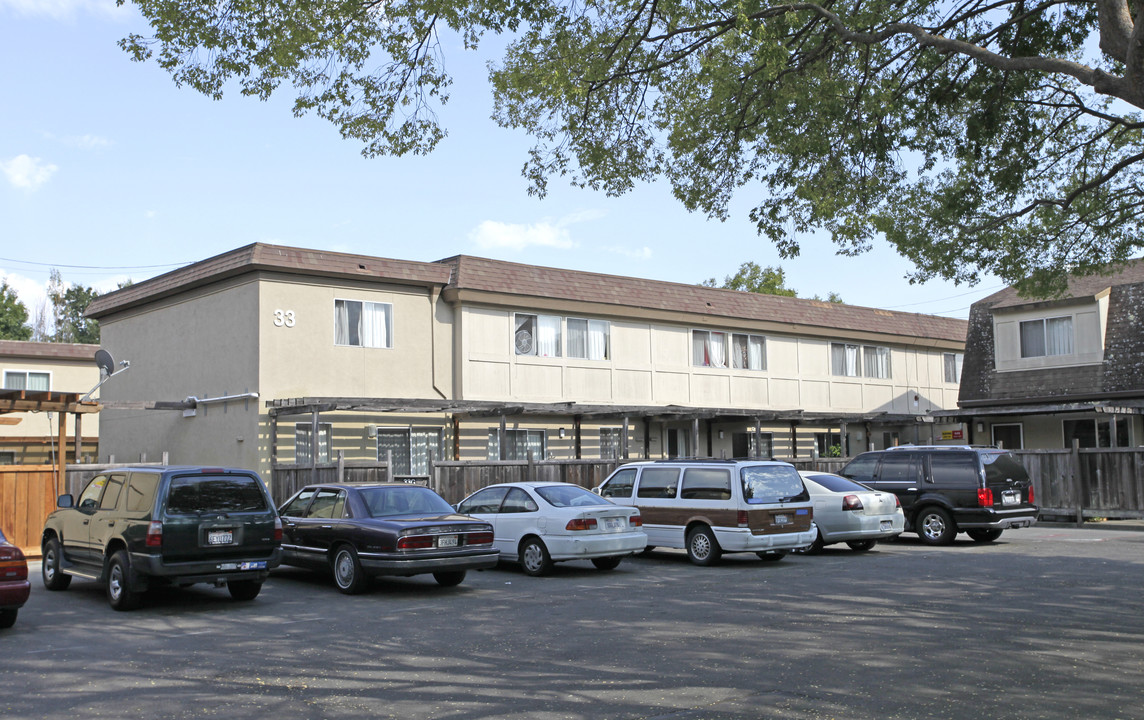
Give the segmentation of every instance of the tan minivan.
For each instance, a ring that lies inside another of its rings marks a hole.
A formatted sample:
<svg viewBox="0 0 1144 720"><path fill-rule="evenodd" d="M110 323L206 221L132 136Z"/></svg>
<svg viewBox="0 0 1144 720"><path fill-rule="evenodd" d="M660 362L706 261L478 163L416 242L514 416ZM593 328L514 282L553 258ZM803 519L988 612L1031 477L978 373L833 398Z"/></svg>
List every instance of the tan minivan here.
<svg viewBox="0 0 1144 720"><path fill-rule="evenodd" d="M791 550L808 546L814 541L816 533L810 497L796 469L790 463L755 460L676 459L625 464L612 473L595 491L617 504L635 506L640 509L649 547L686 548L690 561L699 565L712 565L725 552L756 552L763 560L779 560Z"/></svg>

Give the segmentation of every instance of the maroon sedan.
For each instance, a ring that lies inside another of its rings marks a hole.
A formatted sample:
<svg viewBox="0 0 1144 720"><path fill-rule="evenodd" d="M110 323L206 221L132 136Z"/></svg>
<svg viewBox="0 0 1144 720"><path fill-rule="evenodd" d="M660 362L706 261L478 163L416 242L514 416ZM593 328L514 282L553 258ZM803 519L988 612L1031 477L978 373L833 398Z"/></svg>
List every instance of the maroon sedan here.
<svg viewBox="0 0 1144 720"><path fill-rule="evenodd" d="M30 588L26 558L20 548L10 543L0 530L0 628L11 628L15 622L19 610L29 598Z"/></svg>

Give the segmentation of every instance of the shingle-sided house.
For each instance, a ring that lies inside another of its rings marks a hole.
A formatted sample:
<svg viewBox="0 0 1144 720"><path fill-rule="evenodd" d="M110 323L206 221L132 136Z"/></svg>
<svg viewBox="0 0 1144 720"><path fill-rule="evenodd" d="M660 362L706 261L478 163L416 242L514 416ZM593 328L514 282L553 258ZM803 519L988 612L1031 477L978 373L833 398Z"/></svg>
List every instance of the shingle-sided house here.
<svg viewBox="0 0 1144 720"><path fill-rule="evenodd" d="M961 320L460 256L428 263L254 244L96 298L87 313L100 321L104 347L133 369L103 389L103 455L126 459L168 453L172 462L232 464L265 471L272 462L327 461L342 451L347 460L393 458L398 474L421 475L429 459L555 459L707 455L800 457L932 438L938 430L926 414L955 405L966 324Z"/></svg>
<svg viewBox="0 0 1144 720"><path fill-rule="evenodd" d="M1140 418L1144 408L1144 260L1134 260L1110 274L1072 278L1065 296L1051 300L1024 300L1011 287L975 303L971 310L958 412L939 414L968 423L974 442L998 444L1013 448L1069 448L1075 439L1081 447L1129 447L1144 444L1144 427Z"/></svg>
<svg viewBox="0 0 1144 720"><path fill-rule="evenodd" d="M0 399L26 401L22 404L34 407L39 399L53 398L52 393L85 393L94 388L101 378L94 358L98 345L0 340ZM59 419L46 412L25 411L0 414L0 464L39 465L54 464L54 457L60 452L58 435ZM98 447L99 415L92 413L82 420L80 458L96 456ZM71 436L65 438L68 458L75 457L75 419L67 420Z"/></svg>

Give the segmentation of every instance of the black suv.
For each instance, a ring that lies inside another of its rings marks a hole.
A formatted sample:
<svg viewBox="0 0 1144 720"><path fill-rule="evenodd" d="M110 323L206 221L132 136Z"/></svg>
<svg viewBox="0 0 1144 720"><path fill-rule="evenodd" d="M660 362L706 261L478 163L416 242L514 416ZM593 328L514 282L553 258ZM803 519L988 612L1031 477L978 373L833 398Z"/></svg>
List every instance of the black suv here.
<svg viewBox="0 0 1144 720"><path fill-rule="evenodd" d="M41 540L43 585L49 590L66 590L73 576L105 583L108 601L116 611L137 608L143 591L156 584L188 585L199 582L226 585L234 600L250 600L257 596L270 571L281 562L282 526L265 486L256 473L240 469L191 467L141 467L117 469L99 474L88 483L76 504L70 494L59 496L56 510L47 517Z"/></svg>
<svg viewBox="0 0 1144 720"><path fill-rule="evenodd" d="M991 542L1001 536L1003 529L1033 526L1037 518L1033 487L1025 469L1011 452L993 447L969 446L903 446L885 450L862 453L843 468L840 474L877 490L897 494L905 513L906 529L917 533L925 544L950 545L958 532L965 532L976 542Z"/></svg>

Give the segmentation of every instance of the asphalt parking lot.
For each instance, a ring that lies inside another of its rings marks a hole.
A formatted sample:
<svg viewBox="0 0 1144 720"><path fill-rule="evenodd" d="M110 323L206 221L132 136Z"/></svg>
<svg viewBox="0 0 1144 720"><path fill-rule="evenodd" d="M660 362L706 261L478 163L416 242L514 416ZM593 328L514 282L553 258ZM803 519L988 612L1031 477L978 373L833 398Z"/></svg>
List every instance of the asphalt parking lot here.
<svg viewBox="0 0 1144 720"><path fill-rule="evenodd" d="M440 588L429 578L384 580L362 596L343 596L323 577L289 569L276 571L254 602L234 603L225 590L203 586L152 593L141 610L124 614L109 609L100 586L78 579L62 594L43 590L36 563L32 597L13 629L0 632L0 716L9 720L52 718L651 718L733 720L775 718L1144 718L1144 533L1043 526L1007 533L992 546L961 539L953 548L928 548L910 536L861 555L835 545L819 557L792 556L779 563L763 563L752 555L728 557L714 569L691 566L680 551L656 552L626 561L614 572L598 572L587 563L560 564L549 578L531 578L512 567L470 574L459 588Z"/></svg>

